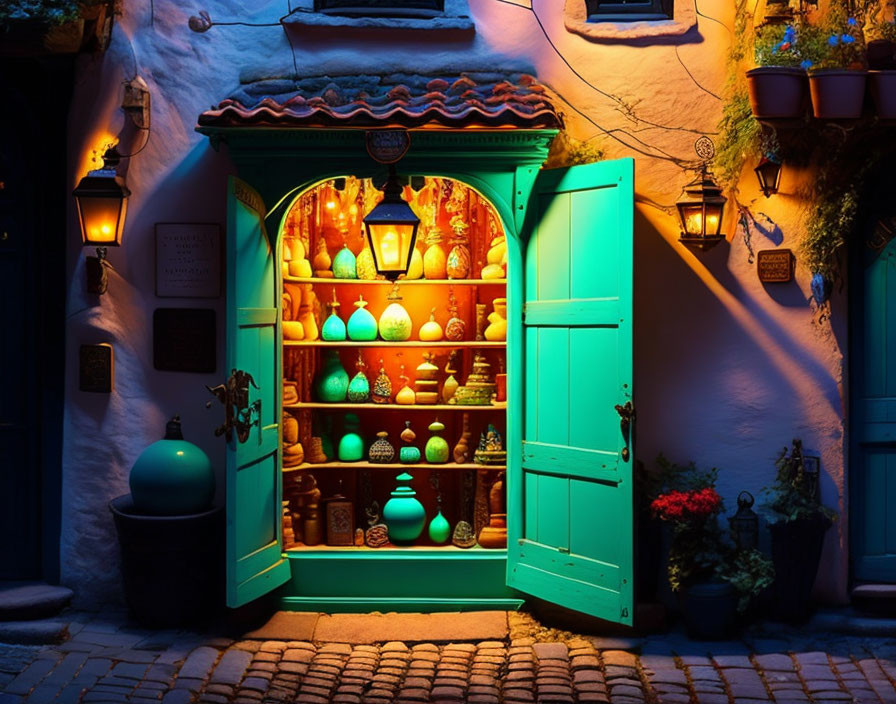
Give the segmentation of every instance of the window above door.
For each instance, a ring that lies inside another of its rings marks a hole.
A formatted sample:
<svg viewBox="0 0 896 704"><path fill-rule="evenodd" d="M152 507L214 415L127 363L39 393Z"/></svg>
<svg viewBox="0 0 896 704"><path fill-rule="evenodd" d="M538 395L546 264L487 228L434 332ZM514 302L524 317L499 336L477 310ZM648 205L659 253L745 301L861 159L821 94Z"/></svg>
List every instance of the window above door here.
<svg viewBox="0 0 896 704"><path fill-rule="evenodd" d="M682 43L693 41L696 34L696 13L695 0L564 0L564 23L567 30L596 42L621 43L632 41L640 43L654 39L658 41L673 41L679 36Z"/></svg>
<svg viewBox="0 0 896 704"><path fill-rule="evenodd" d="M293 11L285 18L285 23L300 26L357 29L407 29L412 30L469 32L475 29L469 10L468 0L299 0L292 3Z"/></svg>
<svg viewBox="0 0 896 704"><path fill-rule="evenodd" d="M642 20L670 20L673 15L673 0L585 0L586 9L589 22L628 22Z"/></svg>
<svg viewBox="0 0 896 704"><path fill-rule="evenodd" d="M444 14L445 0L315 0L314 5L315 11L330 14L353 16L397 17L431 18Z"/></svg>

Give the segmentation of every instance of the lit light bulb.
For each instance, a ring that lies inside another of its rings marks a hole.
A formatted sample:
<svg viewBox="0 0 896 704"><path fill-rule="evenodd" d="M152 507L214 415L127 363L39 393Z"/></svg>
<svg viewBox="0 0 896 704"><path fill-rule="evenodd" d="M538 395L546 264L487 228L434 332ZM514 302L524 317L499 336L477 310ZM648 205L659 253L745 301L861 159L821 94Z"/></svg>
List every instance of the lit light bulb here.
<svg viewBox="0 0 896 704"><path fill-rule="evenodd" d="M336 202L332 200L330 200L326 202L326 208L329 210L333 210L336 206Z"/></svg>
<svg viewBox="0 0 896 704"><path fill-rule="evenodd" d="M396 267L398 264L398 234L393 230L389 230L384 235L381 244L381 251L383 259L383 267Z"/></svg>

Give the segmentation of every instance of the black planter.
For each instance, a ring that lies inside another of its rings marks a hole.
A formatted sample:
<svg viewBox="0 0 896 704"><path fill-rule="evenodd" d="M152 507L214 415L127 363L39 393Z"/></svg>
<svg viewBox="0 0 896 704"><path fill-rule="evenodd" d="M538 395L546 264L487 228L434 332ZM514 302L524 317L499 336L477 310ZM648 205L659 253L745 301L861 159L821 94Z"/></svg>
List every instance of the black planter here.
<svg viewBox="0 0 896 704"><path fill-rule="evenodd" d="M773 586L774 599L770 616L775 620L798 624L806 622L811 614L810 595L817 575L825 534L831 525L831 521L822 516L812 519L770 524L772 559L775 571L775 580Z"/></svg>
<svg viewBox="0 0 896 704"><path fill-rule="evenodd" d="M683 601L684 616L687 633L690 638L698 640L720 640L729 636L734 629L737 617L737 594L731 583L720 581L693 584L685 590Z"/></svg>
<svg viewBox="0 0 896 704"><path fill-rule="evenodd" d="M166 628L201 624L210 621L223 606L224 582L224 514L221 508L197 514L177 516L150 516L135 513L130 494L112 500L109 505L113 515L121 550L122 574L126 602L134 619L143 625L156 628Z"/></svg>

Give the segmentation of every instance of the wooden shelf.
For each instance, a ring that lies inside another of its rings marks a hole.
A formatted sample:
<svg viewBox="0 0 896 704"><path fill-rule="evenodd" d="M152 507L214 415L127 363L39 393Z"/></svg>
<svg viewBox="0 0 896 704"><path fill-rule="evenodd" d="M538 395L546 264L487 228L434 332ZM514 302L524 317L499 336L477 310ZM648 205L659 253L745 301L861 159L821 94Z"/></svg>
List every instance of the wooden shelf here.
<svg viewBox="0 0 896 704"><path fill-rule="evenodd" d="M309 546L301 543L297 543L285 548L285 552L328 552L332 551L345 552L365 552L369 553L382 552L415 552L425 551L455 553L468 553L472 551L479 553L493 553L497 554L506 553L506 548L489 549L483 548L477 544L470 548L460 548L451 544L443 545L424 545L399 546L391 543L379 548L374 548L367 546L331 546L323 544Z"/></svg>
<svg viewBox="0 0 896 704"><path fill-rule="evenodd" d="M316 340L312 341L300 340L289 340L283 339L283 345L287 347L340 348L380 347L429 348L497 348L502 349L506 347L506 341L461 341L457 342L445 341L426 342L417 340L410 340L399 342L394 342L381 340L365 341L354 341L350 340L340 341L330 341Z"/></svg>
<svg viewBox="0 0 896 704"><path fill-rule="evenodd" d="M475 463L467 463L459 464L451 462L443 464L420 463L414 464L390 463L373 463L364 461L354 462L341 462L337 461L318 464L303 463L294 467L283 467L282 472L287 473L299 471L318 469L378 469L410 471L429 470L496 470L501 471L506 470L506 465L486 465Z"/></svg>
<svg viewBox="0 0 896 704"><path fill-rule="evenodd" d="M399 286L412 285L459 285L463 286L482 285L499 285L506 286L507 279L403 279L396 282ZM371 285L392 286L394 282L384 279L369 280L363 279L345 279L312 277L304 278L289 276L283 276L283 281L288 283L305 284L332 284Z"/></svg>
<svg viewBox="0 0 896 704"><path fill-rule="evenodd" d="M425 411L454 411L458 410L465 411L469 410L486 411L505 411L507 407L507 402L499 402L489 405L435 404L403 404L391 403L387 404L367 403L338 403L316 402L305 402L295 404L283 405L284 410L322 409L327 410L373 410L412 411L416 410Z"/></svg>

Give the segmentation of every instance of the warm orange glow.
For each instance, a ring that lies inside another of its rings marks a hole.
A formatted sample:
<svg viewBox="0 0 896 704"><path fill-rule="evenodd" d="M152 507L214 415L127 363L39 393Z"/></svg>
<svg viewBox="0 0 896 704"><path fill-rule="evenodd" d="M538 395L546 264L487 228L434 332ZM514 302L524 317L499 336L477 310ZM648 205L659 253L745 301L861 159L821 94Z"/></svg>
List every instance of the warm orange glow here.
<svg viewBox="0 0 896 704"><path fill-rule="evenodd" d="M384 267L393 268L397 266L399 261L399 257L398 236L394 229L389 229L383 236L380 245L380 251L382 258L382 263Z"/></svg>
<svg viewBox="0 0 896 704"><path fill-rule="evenodd" d="M336 206L336 202L332 200L330 200L326 202L326 208L329 210L333 210Z"/></svg>
<svg viewBox="0 0 896 704"><path fill-rule="evenodd" d="M78 212L81 223L83 244L100 246L111 245L120 245L121 230L125 221L127 199L122 200L117 198L80 198L78 202Z"/></svg>
<svg viewBox="0 0 896 704"><path fill-rule="evenodd" d="M378 269L392 271L406 269L410 256L411 242L414 232L414 225L400 225L393 223L386 224L373 224L369 226L372 249Z"/></svg>

